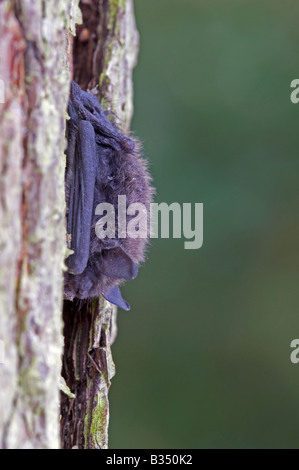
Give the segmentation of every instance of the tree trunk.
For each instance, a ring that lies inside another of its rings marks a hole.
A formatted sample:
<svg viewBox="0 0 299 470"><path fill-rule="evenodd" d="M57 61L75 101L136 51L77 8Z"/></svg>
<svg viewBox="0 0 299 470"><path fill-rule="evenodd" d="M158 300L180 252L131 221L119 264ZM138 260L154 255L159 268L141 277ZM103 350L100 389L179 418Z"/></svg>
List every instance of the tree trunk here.
<svg viewBox="0 0 299 470"><path fill-rule="evenodd" d="M61 312L63 285L62 269L65 252L64 154L65 140L65 111L68 97L70 77L67 56L68 41L66 32L74 27L76 12L75 0L66 0L41 2L37 0L17 0L13 2L4 0L0 4L0 32L1 48L0 79L4 89L4 95L0 101L0 218L1 222L0 239L0 338L5 347L5 353L0 365L0 447L5 448L59 448L59 382L62 345L62 329Z"/></svg>
<svg viewBox="0 0 299 470"><path fill-rule="evenodd" d="M76 0L66 0L41 2L37 0L5 0L0 3L0 30L1 50L0 73L0 347L0 448L59 448L59 388L63 344L61 311L62 303L64 258L66 253L65 230L64 173L65 163L65 120L70 81L69 54L72 48L69 31L75 33L75 22L80 18ZM64 302L65 353L63 359L63 373L68 384L60 384L62 390L61 427L62 447L106 448L108 438L108 390L114 371L110 347L116 332L116 309L102 299L88 303ZM115 111L126 132L129 128L132 111L132 87L131 76L138 48L138 36L135 26L132 0L82 0L80 4L85 19L74 42L73 78L84 88L94 88L99 85L99 97L104 105Z"/></svg>
<svg viewBox="0 0 299 470"><path fill-rule="evenodd" d="M87 302L64 302L64 325L65 347L62 373L68 389L62 393L61 406L61 440L63 448L108 448L109 407L108 394L111 379L115 373L111 353L111 346L116 334L116 308L102 298ZM132 70L135 64L138 50L138 34L136 28L133 9L133 0L81 0L80 5L84 22L78 28L73 47L73 79L84 89L93 90L98 96L103 106L112 110L118 117L120 126L124 132L128 131L133 111L132 100Z"/></svg>

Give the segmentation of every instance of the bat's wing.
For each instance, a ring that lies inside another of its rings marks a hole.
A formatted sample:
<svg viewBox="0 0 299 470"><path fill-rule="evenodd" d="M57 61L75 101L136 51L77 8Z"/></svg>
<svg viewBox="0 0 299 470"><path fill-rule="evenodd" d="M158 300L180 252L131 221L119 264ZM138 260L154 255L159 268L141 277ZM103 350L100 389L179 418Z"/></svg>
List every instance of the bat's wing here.
<svg viewBox="0 0 299 470"><path fill-rule="evenodd" d="M66 262L69 272L73 274L79 274L83 272L87 264L89 256L91 227L94 195L95 183L96 148L94 128L90 122L83 120L77 120L75 126L71 127L68 149L67 150L67 175L68 195L67 202L68 206L67 231L69 243L69 248L75 252L67 258Z"/></svg>

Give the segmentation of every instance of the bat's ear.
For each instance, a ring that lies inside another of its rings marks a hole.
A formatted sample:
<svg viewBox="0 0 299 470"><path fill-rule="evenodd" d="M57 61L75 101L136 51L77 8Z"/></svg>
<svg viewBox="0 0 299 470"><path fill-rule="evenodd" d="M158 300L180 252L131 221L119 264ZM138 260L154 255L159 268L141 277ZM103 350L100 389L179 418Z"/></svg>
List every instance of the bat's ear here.
<svg viewBox="0 0 299 470"><path fill-rule="evenodd" d="M113 248L104 250L102 252L101 264L100 271L105 275L112 278L120 279L124 279L128 280L133 279L137 276L138 272L138 268L129 255L119 246Z"/></svg>
<svg viewBox="0 0 299 470"><path fill-rule="evenodd" d="M122 297L120 290L118 286L115 286L108 290L106 294L103 294L103 297L110 302L127 311L131 310L130 309L130 306Z"/></svg>

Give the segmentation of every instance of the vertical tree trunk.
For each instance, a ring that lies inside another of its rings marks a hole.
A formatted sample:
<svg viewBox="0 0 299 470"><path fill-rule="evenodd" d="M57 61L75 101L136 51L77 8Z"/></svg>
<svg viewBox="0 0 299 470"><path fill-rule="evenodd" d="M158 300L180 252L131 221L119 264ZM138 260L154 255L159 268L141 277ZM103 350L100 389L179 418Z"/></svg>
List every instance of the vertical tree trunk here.
<svg viewBox="0 0 299 470"><path fill-rule="evenodd" d="M59 448L59 393L58 386L62 346L61 304L62 300L62 270L65 251L64 186L65 109L68 97L70 76L67 64L67 33L69 27L73 28L76 14L75 0L48 1L30 0L5 1L0 2L0 35L1 47L0 82L4 87L4 96L0 103L0 319L0 338L5 346L4 364L0 364L0 447L5 448Z"/></svg>
<svg viewBox="0 0 299 470"><path fill-rule="evenodd" d="M88 302L77 302L64 301L64 325L65 347L62 373L70 392L63 392L61 402L61 440L63 448L108 448L109 407L108 394L111 379L114 374L114 366L111 354L111 346L116 334L116 308L102 298ZM80 5L84 22L78 27L73 49L73 78L84 89L92 90L97 93L102 104L116 113L123 131L128 131L133 110L132 101L132 70L136 61L138 49L138 38L133 9L133 0L81 0Z"/></svg>
<svg viewBox="0 0 299 470"><path fill-rule="evenodd" d="M63 285L62 270L66 247L65 236L64 170L65 164L65 120L70 78L69 67L69 29L73 32L77 18L77 0L46 1L34 0L3 0L0 4L0 30L1 50L0 73L0 338L0 448L59 448L59 384L62 348L62 327L61 312ZM65 302L64 309L65 354L63 360L63 372L68 385L62 395L61 430L63 447L107 448L109 411L108 404L108 391L114 368L111 356L110 346L116 333L116 309L102 298L91 303L81 304ZM138 49L138 37L135 25L132 0L82 0L80 4L84 15L84 20L74 44L74 78L84 89L98 86L100 100L115 111L123 126L123 130L128 130L132 113L132 88L131 75Z"/></svg>

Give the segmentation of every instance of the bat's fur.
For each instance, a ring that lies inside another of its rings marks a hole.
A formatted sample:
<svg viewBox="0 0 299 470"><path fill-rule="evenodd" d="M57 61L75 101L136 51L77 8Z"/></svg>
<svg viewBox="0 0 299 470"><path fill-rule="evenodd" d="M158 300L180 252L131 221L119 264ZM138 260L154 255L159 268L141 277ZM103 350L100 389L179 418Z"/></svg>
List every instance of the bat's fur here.
<svg viewBox="0 0 299 470"><path fill-rule="evenodd" d="M136 202L144 204L148 211L148 227L149 225L149 208L152 201L154 191L151 185L151 179L147 169L147 163L141 156L139 143L133 139L122 135L108 119L95 96L82 90L76 83L72 82L69 109L70 119L67 124L67 131L68 147L66 152L67 158L67 167L65 184L67 215L70 209L70 192L76 188L71 189L73 173L77 170L71 166L73 154L76 150L76 133L81 120L91 122L94 130L95 146L95 181L88 263L82 273L78 274L65 273L65 298L70 299L77 298L81 299L90 298L102 295L123 308L126 303L120 302L108 293L125 280L121 276L121 259L120 263L120 278L113 278L103 274L103 256L108 253L115 253L115 261L117 269L117 253L124 252L137 267L144 260L146 247L148 239L142 238L128 238L119 239L117 233L117 219L118 195L126 195L127 205ZM106 238L102 240L96 236L95 226L100 217L95 215L95 207L102 202L108 202L114 206L116 217L116 239L110 239ZM82 155L82 157L90 158L90 155ZM127 222L131 219L127 215ZM77 236L73 232L72 237Z"/></svg>

